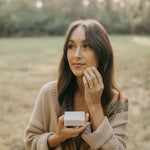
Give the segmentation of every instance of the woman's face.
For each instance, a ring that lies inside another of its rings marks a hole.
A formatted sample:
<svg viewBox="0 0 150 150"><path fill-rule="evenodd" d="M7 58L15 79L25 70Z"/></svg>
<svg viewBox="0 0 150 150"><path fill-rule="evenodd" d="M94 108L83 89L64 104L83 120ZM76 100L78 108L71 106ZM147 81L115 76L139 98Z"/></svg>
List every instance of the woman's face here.
<svg viewBox="0 0 150 150"><path fill-rule="evenodd" d="M71 70L76 77L82 77L85 69L92 66L98 67L98 59L95 51L89 47L89 45L87 41L86 42L85 29L81 26L80 26L76 28L71 35L69 40L68 43L67 57L69 64Z"/></svg>

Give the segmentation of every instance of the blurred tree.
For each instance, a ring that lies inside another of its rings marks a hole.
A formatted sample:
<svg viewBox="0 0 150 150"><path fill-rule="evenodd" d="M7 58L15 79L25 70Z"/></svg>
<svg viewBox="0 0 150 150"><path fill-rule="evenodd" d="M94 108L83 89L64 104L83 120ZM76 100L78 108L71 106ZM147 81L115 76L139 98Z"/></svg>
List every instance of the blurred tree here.
<svg viewBox="0 0 150 150"><path fill-rule="evenodd" d="M76 19L85 19L90 18L95 19L101 22L110 33L146 33L146 34L150 33L150 28L149 30L150 22L150 0L91 0L0 0L0 36L9 36L14 35L18 36L23 35L43 35L48 34L52 35L57 34L64 34L68 25L72 21Z"/></svg>
<svg viewBox="0 0 150 150"><path fill-rule="evenodd" d="M112 7L112 1L110 0L105 0L106 2L106 9L105 7L106 11L111 11Z"/></svg>

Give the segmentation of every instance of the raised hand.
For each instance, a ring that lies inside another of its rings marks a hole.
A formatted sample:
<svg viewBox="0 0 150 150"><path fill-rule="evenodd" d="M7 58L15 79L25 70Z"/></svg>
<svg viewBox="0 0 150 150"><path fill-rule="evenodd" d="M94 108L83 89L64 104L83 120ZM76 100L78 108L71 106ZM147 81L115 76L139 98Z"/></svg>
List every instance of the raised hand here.
<svg viewBox="0 0 150 150"><path fill-rule="evenodd" d="M101 123L104 119L104 114L103 109L101 103L101 98L104 88L104 86L102 78L99 72L98 71L95 67L88 67L84 72L83 80L85 91L85 99L90 115L92 126L93 130L96 130L97 128Z"/></svg>
<svg viewBox="0 0 150 150"><path fill-rule="evenodd" d="M103 82L101 75L95 67L91 67L87 68L84 72L83 81L85 89L85 97L86 103L89 108L89 106L91 107L98 104L101 104L101 98L103 91L104 87Z"/></svg>

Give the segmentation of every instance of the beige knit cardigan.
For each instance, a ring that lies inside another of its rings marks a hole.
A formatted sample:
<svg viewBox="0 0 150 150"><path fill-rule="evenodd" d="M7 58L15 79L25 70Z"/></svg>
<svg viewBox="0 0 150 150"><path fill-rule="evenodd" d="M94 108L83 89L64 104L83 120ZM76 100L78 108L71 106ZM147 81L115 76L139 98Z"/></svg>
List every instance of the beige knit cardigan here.
<svg viewBox="0 0 150 150"><path fill-rule="evenodd" d="M25 142L26 150L49 150L47 142L48 137L56 132L57 128L57 118L58 120L60 106L58 102L57 87L56 89L57 83L57 81L51 81L53 82L49 82L42 87L37 97L31 118L26 129L25 138ZM90 126L86 128L82 134L81 133L81 138L88 144L90 148L88 149L93 150L126 150L126 145L125 140L126 132L125 128L127 123L128 117L128 112L122 112L117 114L110 119L105 116L105 118L103 121L94 132L91 132L91 130ZM62 150L62 149L61 145L59 145L54 149L57 150Z"/></svg>

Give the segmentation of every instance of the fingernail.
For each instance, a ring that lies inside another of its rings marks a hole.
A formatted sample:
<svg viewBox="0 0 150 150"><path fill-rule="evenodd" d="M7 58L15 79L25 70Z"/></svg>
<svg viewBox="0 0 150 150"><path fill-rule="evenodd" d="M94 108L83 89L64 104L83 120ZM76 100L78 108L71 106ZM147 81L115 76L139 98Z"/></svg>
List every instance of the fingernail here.
<svg viewBox="0 0 150 150"><path fill-rule="evenodd" d="M92 122L87 122L88 125L92 124L90 123Z"/></svg>
<svg viewBox="0 0 150 150"><path fill-rule="evenodd" d="M83 77L83 82L85 82L85 77Z"/></svg>

